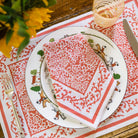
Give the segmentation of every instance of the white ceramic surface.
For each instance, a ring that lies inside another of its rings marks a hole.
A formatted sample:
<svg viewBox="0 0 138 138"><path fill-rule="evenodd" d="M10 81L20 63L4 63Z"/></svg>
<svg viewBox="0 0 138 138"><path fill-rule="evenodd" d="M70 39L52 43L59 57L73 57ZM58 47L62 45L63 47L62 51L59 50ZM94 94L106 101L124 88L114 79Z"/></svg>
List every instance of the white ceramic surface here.
<svg viewBox="0 0 138 138"><path fill-rule="evenodd" d="M54 97L54 91L52 87L49 75L46 72L46 66L44 58L44 56L40 56L40 54L38 54L38 51L41 51L44 43L49 42L49 40L57 40L68 36L69 35L77 34L78 33L82 33L88 40L93 40L92 44L91 41L90 42L95 50L96 53L98 49L95 44L97 44L101 45L101 51L103 46L104 50L104 55L105 53L104 60L102 56L102 58L105 62L108 68L111 73L121 77L116 80L120 83L117 87L118 90L115 90L104 113L101 121L105 120L107 118L114 113L116 109L117 109L123 98L126 90L127 84L127 70L125 62L122 54L119 49L112 40L103 34L95 30L84 27L67 27L53 32L44 38L37 46L33 51L28 61L26 69L26 86L29 98L36 109L37 111L47 119L52 122L56 124L64 127L75 128L82 128L87 127L69 116L65 114L61 114L58 119L55 117L58 110L58 107L56 101ZM39 102L40 98L41 91L42 89L44 92L44 94L50 102L46 103L46 107L44 108L43 109L42 103ZM32 75L30 72L33 70L37 70L36 78L38 79L32 85ZM35 86L40 86L40 91L34 91L30 89ZM113 67L110 65L115 63L119 66L115 66ZM100 57L102 54L97 53Z"/></svg>

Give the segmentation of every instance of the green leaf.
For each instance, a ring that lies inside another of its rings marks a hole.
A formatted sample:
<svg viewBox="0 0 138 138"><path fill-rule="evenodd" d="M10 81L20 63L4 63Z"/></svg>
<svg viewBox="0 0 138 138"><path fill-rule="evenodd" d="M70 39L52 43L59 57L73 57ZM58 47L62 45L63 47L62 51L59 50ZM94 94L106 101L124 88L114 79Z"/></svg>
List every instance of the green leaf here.
<svg viewBox="0 0 138 138"><path fill-rule="evenodd" d="M39 50L37 53L38 55L43 56L44 55L44 51L43 50Z"/></svg>
<svg viewBox="0 0 138 138"><path fill-rule="evenodd" d="M48 41L50 42L54 42L55 41L54 38L52 38Z"/></svg>
<svg viewBox="0 0 138 138"><path fill-rule="evenodd" d="M56 4L58 2L55 0L48 0L48 6L52 6Z"/></svg>
<svg viewBox="0 0 138 138"><path fill-rule="evenodd" d="M30 40L30 37L29 39L28 37L24 39L20 45L17 51L17 56L19 56L19 55L25 47L26 47Z"/></svg>
<svg viewBox="0 0 138 138"><path fill-rule="evenodd" d="M54 97L56 100L56 95L54 93Z"/></svg>
<svg viewBox="0 0 138 138"><path fill-rule="evenodd" d="M35 69L36 70L31 70L31 72L29 72L33 75L36 75L37 74L37 70Z"/></svg>
<svg viewBox="0 0 138 138"><path fill-rule="evenodd" d="M18 35L22 36L23 37L30 37L25 28L20 27L18 31Z"/></svg>
<svg viewBox="0 0 138 138"><path fill-rule="evenodd" d="M7 22L11 17L10 15L2 14L0 14L0 20L3 21Z"/></svg>
<svg viewBox="0 0 138 138"><path fill-rule="evenodd" d="M9 6L10 8L11 4L11 0L3 0L2 4L3 2L3 5Z"/></svg>
<svg viewBox="0 0 138 138"><path fill-rule="evenodd" d="M21 11L21 0L12 0L12 9L16 10L17 11ZM23 11L25 7L25 4L27 0L23 0Z"/></svg>
<svg viewBox="0 0 138 138"><path fill-rule="evenodd" d="M22 19L17 18L17 21L19 25L22 29L28 29L27 25L26 25L24 20Z"/></svg>
<svg viewBox="0 0 138 138"><path fill-rule="evenodd" d="M40 86L34 86L36 87L31 87L31 91L32 90L36 92L40 91Z"/></svg>
<svg viewBox="0 0 138 138"><path fill-rule="evenodd" d="M118 74L113 73L114 80L115 79L120 79L120 75Z"/></svg>
<svg viewBox="0 0 138 138"><path fill-rule="evenodd" d="M93 43L94 42L93 39L88 39L89 44L90 43Z"/></svg>
<svg viewBox="0 0 138 138"><path fill-rule="evenodd" d="M10 31L9 29L6 35L6 43L7 45L10 40L12 36L14 31L10 29Z"/></svg>
<svg viewBox="0 0 138 138"><path fill-rule="evenodd" d="M10 14L15 14L16 12L16 11L8 6L4 6L0 5L1 8L9 14L12 15Z"/></svg>
<svg viewBox="0 0 138 138"><path fill-rule="evenodd" d="M16 0L18 1L12 0L12 9L16 10L17 11L21 11L21 0Z"/></svg>
<svg viewBox="0 0 138 138"><path fill-rule="evenodd" d="M90 43L91 48L95 47L94 46L94 44Z"/></svg>
<svg viewBox="0 0 138 138"><path fill-rule="evenodd" d="M14 26L14 20L12 18L8 21L6 22L9 23L11 28L15 27Z"/></svg>

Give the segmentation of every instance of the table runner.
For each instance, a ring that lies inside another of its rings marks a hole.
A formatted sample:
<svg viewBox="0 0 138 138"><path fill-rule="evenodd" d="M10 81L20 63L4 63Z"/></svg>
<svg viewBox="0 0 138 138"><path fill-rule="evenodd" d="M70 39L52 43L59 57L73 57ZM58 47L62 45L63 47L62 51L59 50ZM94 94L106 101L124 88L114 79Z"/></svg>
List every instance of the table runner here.
<svg viewBox="0 0 138 138"><path fill-rule="evenodd" d="M93 16L92 12L90 12L52 26L44 30L37 35L37 37L32 39L30 43L22 53L18 61L16 55L17 49L14 48L11 54L11 59L7 59L6 57L1 54L0 57L0 74L7 72L11 74L15 89L15 93L13 99L15 105L24 130L25 134L27 138L34 137L32 138L39 137L41 138L46 137L52 138L61 137L95 137L100 136L135 122L138 120L138 110L137 112L138 104L138 61L129 44L124 31L123 26L122 19L125 18L127 19L135 35L138 40L138 12L137 10L138 6L138 2L135 0L129 0L125 2L125 9L123 13L115 25L111 27L104 29L95 24L93 20ZM25 68L29 57L31 53L35 47L40 41L43 38L49 33L56 30L68 26L84 26L92 28L97 30L103 33L113 40L117 45L122 53L126 62L128 71L128 84L125 96L119 107L114 114L107 119L101 123L97 130L91 130L90 128L76 129L71 129L58 126L54 124L47 120L41 115L38 112L33 106L27 94L25 83ZM0 111L1 111L0 118L1 124L4 131L5 137L19 137L17 130L15 120L13 116L13 112L11 108L10 102L4 92L2 84L2 80L0 79Z"/></svg>

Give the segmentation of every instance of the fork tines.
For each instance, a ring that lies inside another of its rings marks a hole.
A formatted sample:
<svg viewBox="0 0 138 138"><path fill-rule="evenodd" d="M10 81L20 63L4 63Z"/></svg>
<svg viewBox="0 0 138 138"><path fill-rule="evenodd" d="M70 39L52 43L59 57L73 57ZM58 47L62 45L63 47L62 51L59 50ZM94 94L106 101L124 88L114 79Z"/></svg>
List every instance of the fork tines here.
<svg viewBox="0 0 138 138"><path fill-rule="evenodd" d="M7 90L13 90L13 89L10 77L6 74L4 74L3 76L2 74L2 79L4 88L6 93L10 92Z"/></svg>

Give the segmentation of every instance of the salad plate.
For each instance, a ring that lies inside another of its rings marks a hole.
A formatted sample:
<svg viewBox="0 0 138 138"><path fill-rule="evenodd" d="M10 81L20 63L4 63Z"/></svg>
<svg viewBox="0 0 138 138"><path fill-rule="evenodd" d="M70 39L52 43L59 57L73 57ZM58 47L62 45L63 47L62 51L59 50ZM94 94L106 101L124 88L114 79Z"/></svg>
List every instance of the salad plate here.
<svg viewBox="0 0 138 138"><path fill-rule="evenodd" d="M75 119L61 112L58 108L57 101L56 103L56 98L47 67L45 60L44 53L42 49L43 44L47 42L52 42L70 36L80 33L83 34L88 41L90 45L93 49L103 61L107 67L110 72L117 81L117 85L109 102L103 114L102 121L106 119L111 115L113 114L120 104L124 96L126 90L127 84L127 71L126 64L124 60L123 56L119 49L113 41L109 38L103 34L95 30L85 27L68 27L61 29L54 32L48 35L42 40L39 43L35 48L30 56L30 57L27 64L25 77L26 83L26 87L28 94L29 97L33 105L40 114L50 121L60 126L72 128L81 128L88 127Z"/></svg>

